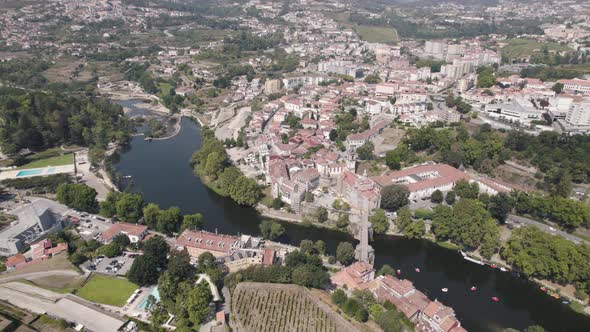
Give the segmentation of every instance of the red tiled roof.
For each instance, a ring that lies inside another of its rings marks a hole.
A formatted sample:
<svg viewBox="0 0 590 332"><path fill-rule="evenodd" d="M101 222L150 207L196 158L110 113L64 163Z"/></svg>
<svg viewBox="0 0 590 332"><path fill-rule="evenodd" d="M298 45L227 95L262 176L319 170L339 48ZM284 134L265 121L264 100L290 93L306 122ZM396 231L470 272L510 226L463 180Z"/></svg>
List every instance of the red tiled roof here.
<svg viewBox="0 0 590 332"><path fill-rule="evenodd" d="M275 254L276 254L274 250L270 249L265 249L263 253L263 262L262 260L263 265L272 265L274 262Z"/></svg>
<svg viewBox="0 0 590 332"><path fill-rule="evenodd" d="M429 178L425 178L412 183L400 183L406 185L411 193L428 188L431 188L451 183L454 183L462 179L469 179L468 175L453 167L445 164L438 164L436 165L423 165L409 168L398 171L389 172L380 176L374 177L373 180L378 183L382 188L396 183L396 181L409 176L432 172L438 173L437 176Z"/></svg>
<svg viewBox="0 0 590 332"><path fill-rule="evenodd" d="M238 237L225 235L220 235L202 231L195 231L185 230L177 239L177 244L186 247L192 247L212 251L228 253L233 249L240 247L240 242Z"/></svg>
<svg viewBox="0 0 590 332"><path fill-rule="evenodd" d="M5 265L8 267L15 267L26 262L26 259L24 255L20 253L17 254L12 256L11 256L6 259Z"/></svg>
<svg viewBox="0 0 590 332"><path fill-rule="evenodd" d="M108 230L101 234L101 238L107 241L109 241L114 237L119 234L124 232L128 235L135 236L139 236L147 231L147 226L143 225L132 224L123 222L119 222L111 226Z"/></svg>

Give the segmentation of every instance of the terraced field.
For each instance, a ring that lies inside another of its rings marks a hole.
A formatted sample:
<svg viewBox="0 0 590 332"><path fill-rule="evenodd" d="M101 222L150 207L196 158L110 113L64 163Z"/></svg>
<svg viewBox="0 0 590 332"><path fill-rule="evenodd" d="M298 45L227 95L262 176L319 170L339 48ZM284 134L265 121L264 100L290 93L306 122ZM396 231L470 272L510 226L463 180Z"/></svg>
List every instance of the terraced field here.
<svg viewBox="0 0 590 332"><path fill-rule="evenodd" d="M330 307L311 296L310 292L302 286L291 285L243 282L238 284L233 294L232 301L233 328L237 331L242 332L300 331L329 332L359 331L330 308Z"/></svg>

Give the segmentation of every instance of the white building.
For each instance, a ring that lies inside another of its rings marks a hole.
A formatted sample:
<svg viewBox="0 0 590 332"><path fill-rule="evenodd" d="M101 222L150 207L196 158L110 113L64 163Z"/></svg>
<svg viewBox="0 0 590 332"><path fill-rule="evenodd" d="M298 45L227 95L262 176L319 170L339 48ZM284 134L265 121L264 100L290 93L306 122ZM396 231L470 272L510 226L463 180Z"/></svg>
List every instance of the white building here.
<svg viewBox="0 0 590 332"><path fill-rule="evenodd" d="M492 104L486 105L485 110L485 114L490 117L499 120L517 124L530 125L531 121L536 120L541 120L543 112L534 108L530 101L521 99L517 99L506 103Z"/></svg>

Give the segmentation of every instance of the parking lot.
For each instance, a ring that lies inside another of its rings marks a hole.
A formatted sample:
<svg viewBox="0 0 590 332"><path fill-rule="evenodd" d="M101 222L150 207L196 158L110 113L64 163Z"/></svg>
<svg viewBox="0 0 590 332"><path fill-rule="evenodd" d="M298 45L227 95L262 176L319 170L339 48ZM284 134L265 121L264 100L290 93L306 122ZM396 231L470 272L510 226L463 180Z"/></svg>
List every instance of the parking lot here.
<svg viewBox="0 0 590 332"><path fill-rule="evenodd" d="M66 216L74 217L69 220L77 219L76 223L80 236L86 240L95 239L100 234L101 234L113 225L109 219L96 215L85 213L81 213L71 210L67 210Z"/></svg>
<svg viewBox="0 0 590 332"><path fill-rule="evenodd" d="M137 254L133 253L124 253L123 255L111 258L106 257L102 256L98 256L95 260L87 262L84 266L87 270L99 273L107 274L120 275L125 275L129 270Z"/></svg>

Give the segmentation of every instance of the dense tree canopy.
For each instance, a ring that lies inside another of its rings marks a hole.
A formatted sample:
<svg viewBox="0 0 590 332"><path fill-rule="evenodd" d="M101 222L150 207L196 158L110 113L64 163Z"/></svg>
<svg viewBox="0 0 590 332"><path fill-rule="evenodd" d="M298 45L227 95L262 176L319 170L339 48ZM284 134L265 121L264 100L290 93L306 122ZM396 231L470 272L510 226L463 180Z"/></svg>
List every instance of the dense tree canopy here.
<svg viewBox="0 0 590 332"><path fill-rule="evenodd" d="M501 256L510 264L527 275L540 278L547 279L562 283L574 283L584 292L590 291L590 264L590 247L583 245L577 245L559 236L546 233L533 226L526 226L514 230L506 243L502 246Z"/></svg>
<svg viewBox="0 0 590 332"><path fill-rule="evenodd" d="M57 187L57 200L61 203L69 207L80 211L95 212L98 210L98 203L96 199L97 194L96 190L84 184L62 184Z"/></svg>
<svg viewBox="0 0 590 332"><path fill-rule="evenodd" d="M127 143L134 129L128 118L124 116L122 108L104 99L93 99L81 96L69 96L51 92L28 91L8 88L0 88L0 145L4 154L12 154L23 148L28 148L36 150L67 144L75 144L83 146L96 146L104 148L111 142Z"/></svg>
<svg viewBox="0 0 590 332"><path fill-rule="evenodd" d="M403 206L409 203L408 196L409 198L409 191L407 187L403 185L389 185L391 186L384 187L381 192L381 208L388 210L397 210Z"/></svg>
<svg viewBox="0 0 590 332"><path fill-rule="evenodd" d="M209 130L203 129L201 134L202 138L202 147L193 154L191 162L196 173L217 189L219 193L230 197L240 205L252 206L256 204L260 198L261 194L260 188L254 179L249 178L243 175L239 169L233 166L229 166L229 158L225 150L224 144L220 141L216 139L213 132Z"/></svg>
<svg viewBox="0 0 590 332"><path fill-rule="evenodd" d="M484 257L489 258L496 252L500 243L500 235L499 230L494 220L481 202L471 199L461 199L451 207L442 205L435 207L434 212L432 226L432 231L438 240L451 240L468 248L473 249L480 248L480 252Z"/></svg>

